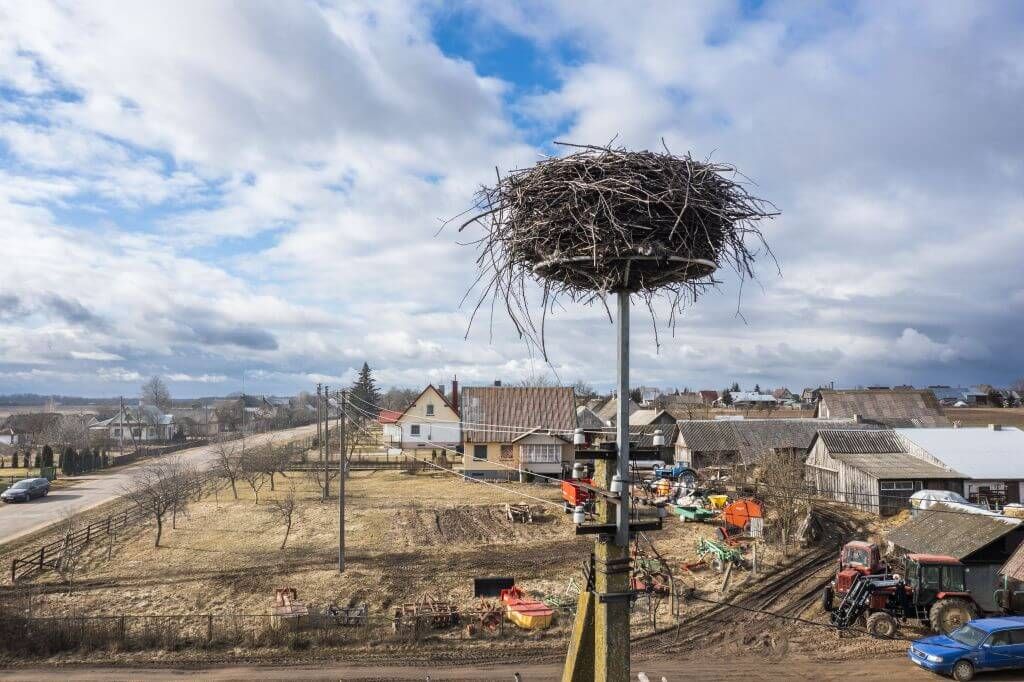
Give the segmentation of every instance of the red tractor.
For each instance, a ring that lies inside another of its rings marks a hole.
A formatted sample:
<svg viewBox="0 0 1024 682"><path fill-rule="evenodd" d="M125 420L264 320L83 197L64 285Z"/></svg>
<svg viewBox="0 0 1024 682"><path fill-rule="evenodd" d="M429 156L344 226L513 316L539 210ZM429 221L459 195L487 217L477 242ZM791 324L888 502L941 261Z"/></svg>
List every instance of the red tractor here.
<svg viewBox="0 0 1024 682"><path fill-rule="evenodd" d="M899 622L915 621L930 626L935 632L950 633L982 612L966 585L965 566L954 557L922 554L906 555L902 575L894 572L882 561L876 544L862 542L850 542L841 551L839 570L832 584L824 589L823 606L830 614L832 623L838 628L845 629L864 617L865 628L874 636L890 638L896 634ZM833 605L834 596L843 597L838 606Z"/></svg>

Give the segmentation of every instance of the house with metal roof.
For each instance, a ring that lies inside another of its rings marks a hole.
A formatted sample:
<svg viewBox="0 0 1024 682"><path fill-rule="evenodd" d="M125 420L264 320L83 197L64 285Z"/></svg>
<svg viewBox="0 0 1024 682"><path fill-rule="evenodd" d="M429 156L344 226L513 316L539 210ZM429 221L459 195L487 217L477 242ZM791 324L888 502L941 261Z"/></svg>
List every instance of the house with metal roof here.
<svg viewBox="0 0 1024 682"><path fill-rule="evenodd" d="M900 437L892 430L857 430L840 428L819 430L814 437L805 461L805 479L814 494L882 515L891 515L910 507L910 496L923 488L961 491L965 476L925 453L911 454Z"/></svg>
<svg viewBox="0 0 1024 682"><path fill-rule="evenodd" d="M458 394L457 386L454 382L451 402L440 389L430 384L404 409L387 431L392 439L389 444L390 448L417 453L436 453L442 450L455 450L461 442L461 423L457 407Z"/></svg>
<svg viewBox="0 0 1024 682"><path fill-rule="evenodd" d="M883 388L846 390L819 389L816 394L820 396L817 402L814 416L821 419L856 418L891 427L942 427L952 425L944 414L934 393L928 389Z"/></svg>
<svg viewBox="0 0 1024 682"><path fill-rule="evenodd" d="M463 468L466 475L473 478L507 480L528 480L533 472L549 476L563 476L571 470L574 454L572 435L577 425L575 397L572 387L492 387L467 387L462 390L460 401L462 425Z"/></svg>
<svg viewBox="0 0 1024 682"><path fill-rule="evenodd" d="M1018 428L993 425L988 427L917 429L894 429L909 452L918 455L925 454L964 474L964 487L956 491L973 502L994 508L1001 508L1004 504L1024 502L1024 432Z"/></svg>

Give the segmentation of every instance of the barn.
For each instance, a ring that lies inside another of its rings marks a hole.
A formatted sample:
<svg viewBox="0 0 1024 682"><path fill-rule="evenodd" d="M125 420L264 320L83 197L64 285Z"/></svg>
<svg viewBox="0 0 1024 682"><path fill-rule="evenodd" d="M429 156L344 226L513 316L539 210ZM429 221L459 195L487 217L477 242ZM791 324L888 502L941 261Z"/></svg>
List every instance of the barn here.
<svg viewBox="0 0 1024 682"><path fill-rule="evenodd" d="M891 515L909 507L909 498L914 492L924 489L944 489L961 491L965 475L946 466L940 461L927 455L919 456L909 453L900 438L891 430L872 431L840 429L823 429L815 435L805 461L807 482L816 494L882 515Z"/></svg>

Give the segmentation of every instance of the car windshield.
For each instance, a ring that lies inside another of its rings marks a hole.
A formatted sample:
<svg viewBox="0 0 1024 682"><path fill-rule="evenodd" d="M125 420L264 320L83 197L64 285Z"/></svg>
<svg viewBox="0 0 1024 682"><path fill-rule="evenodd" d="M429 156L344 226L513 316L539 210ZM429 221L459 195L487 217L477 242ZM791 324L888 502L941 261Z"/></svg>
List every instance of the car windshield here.
<svg viewBox="0 0 1024 682"><path fill-rule="evenodd" d="M958 642L967 646L972 647L976 646L985 639L986 635L984 631L969 625L964 625L950 634L949 637Z"/></svg>
<svg viewBox="0 0 1024 682"><path fill-rule="evenodd" d="M25 480L15 483L12 487L12 489L22 489L30 487L32 481Z"/></svg>

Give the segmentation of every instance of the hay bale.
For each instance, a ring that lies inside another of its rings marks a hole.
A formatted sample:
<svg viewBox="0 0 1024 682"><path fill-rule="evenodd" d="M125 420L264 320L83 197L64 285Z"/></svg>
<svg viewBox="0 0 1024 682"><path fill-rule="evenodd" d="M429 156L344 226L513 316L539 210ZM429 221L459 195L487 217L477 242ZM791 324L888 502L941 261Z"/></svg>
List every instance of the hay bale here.
<svg viewBox="0 0 1024 682"><path fill-rule="evenodd" d="M668 153L634 152L619 148L570 145L579 150L567 156L543 160L535 165L500 176L494 186L481 188L475 201L476 214L459 228L475 223L484 227L486 234L477 241L480 295L473 316L487 299L504 304L521 334L544 341L529 313L527 282L536 281L543 287L543 316L560 296L583 304L601 300L609 293L624 291L640 295L649 305L654 295L663 294L672 302L672 325L677 311L715 283L714 271L729 266L742 278L754 277L753 264L760 248L770 253L756 222L779 214L769 202L750 195L736 177L733 166Z"/></svg>

